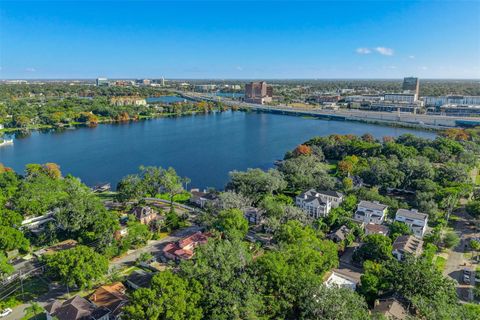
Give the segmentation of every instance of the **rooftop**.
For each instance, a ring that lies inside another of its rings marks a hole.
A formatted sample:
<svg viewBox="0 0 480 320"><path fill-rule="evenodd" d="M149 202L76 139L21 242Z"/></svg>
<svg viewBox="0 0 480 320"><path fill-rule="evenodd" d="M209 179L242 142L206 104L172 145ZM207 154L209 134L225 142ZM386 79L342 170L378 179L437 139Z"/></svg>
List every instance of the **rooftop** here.
<svg viewBox="0 0 480 320"><path fill-rule="evenodd" d="M369 234L380 234L387 235L389 231L388 227L384 226L385 225L380 225L372 223L369 223L365 226L365 230L368 231Z"/></svg>
<svg viewBox="0 0 480 320"><path fill-rule="evenodd" d="M411 235L403 235L405 236L400 236L394 241L393 246L393 250L403 251L404 252L412 254L416 256L420 255L422 250L423 242L422 240L415 237Z"/></svg>
<svg viewBox="0 0 480 320"><path fill-rule="evenodd" d="M428 217L428 215L417 211L404 209L398 209L396 213L396 216L402 216L406 218L426 221Z"/></svg>
<svg viewBox="0 0 480 320"><path fill-rule="evenodd" d="M362 201L359 202L358 207L359 208L364 208L372 210L378 210L382 211L389 207L386 205L384 205L378 202L374 202L362 200Z"/></svg>

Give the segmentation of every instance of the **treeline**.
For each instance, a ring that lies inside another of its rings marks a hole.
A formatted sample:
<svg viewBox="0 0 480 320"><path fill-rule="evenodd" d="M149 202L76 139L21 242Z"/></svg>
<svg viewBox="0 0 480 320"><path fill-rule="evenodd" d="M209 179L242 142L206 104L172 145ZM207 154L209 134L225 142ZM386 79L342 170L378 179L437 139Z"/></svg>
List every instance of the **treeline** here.
<svg viewBox="0 0 480 320"><path fill-rule="evenodd" d="M216 110L223 111L227 109L222 103L202 102L186 102L170 104L136 105L115 105L111 103L109 97L99 97L89 98L69 97L67 98L36 98L14 99L4 102L0 102L0 124L2 124L7 128L15 128L26 129L45 126L53 127L62 126L79 123L94 125L100 122L117 122L126 121L165 115L177 115L200 112L204 113Z"/></svg>

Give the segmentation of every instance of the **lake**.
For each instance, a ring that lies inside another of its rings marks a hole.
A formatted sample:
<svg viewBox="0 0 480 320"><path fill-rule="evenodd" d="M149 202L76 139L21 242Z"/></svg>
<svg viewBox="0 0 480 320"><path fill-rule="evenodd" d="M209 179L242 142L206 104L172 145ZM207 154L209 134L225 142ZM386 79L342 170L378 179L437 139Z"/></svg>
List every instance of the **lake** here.
<svg viewBox="0 0 480 320"><path fill-rule="evenodd" d="M228 111L221 113L156 119L120 124L103 124L94 128L80 127L74 130L52 131L45 133L36 131L24 138L15 138L13 146L0 147L0 163L12 167L18 172L23 172L25 164L52 162L59 164L64 174L70 173L81 178L84 183L91 186L101 182L111 182L113 187L125 175L137 172L139 165L173 167L183 176L189 177L192 181L189 187L208 187L223 188L228 179L228 171L259 167L264 169L272 167L275 160L282 159L285 152L314 136L323 136L333 134L359 134L370 133L376 137L391 136L398 136L405 133L413 133L421 137L434 138L435 133L410 129L389 127L355 122L324 120L266 113Z"/></svg>

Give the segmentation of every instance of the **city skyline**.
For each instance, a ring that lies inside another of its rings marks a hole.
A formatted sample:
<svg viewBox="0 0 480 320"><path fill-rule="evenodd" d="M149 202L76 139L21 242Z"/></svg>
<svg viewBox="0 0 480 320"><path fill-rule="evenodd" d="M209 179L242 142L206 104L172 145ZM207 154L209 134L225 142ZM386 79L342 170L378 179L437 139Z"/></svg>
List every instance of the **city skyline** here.
<svg viewBox="0 0 480 320"><path fill-rule="evenodd" d="M166 2L162 1L132 2L89 2L1 1L0 6L0 79L91 79L103 76L110 78L220 79L398 79L411 75L426 79L479 79L480 75L480 23L476 18L480 12L480 2L383 2L379 1L361 2L259 2ZM466 19L446 19L446 16L462 16Z"/></svg>

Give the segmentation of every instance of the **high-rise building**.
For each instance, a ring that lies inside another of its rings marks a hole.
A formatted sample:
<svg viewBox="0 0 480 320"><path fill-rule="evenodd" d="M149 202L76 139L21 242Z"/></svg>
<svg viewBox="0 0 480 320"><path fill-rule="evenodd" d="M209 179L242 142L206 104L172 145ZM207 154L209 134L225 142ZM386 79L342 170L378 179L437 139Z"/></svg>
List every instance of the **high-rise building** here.
<svg viewBox="0 0 480 320"><path fill-rule="evenodd" d="M245 100L246 102L262 104L272 101L273 91L272 87L267 85L268 84L264 81L260 82L252 82L245 85Z"/></svg>
<svg viewBox="0 0 480 320"><path fill-rule="evenodd" d="M109 84L109 82L107 78L97 78L96 81L96 86L108 86Z"/></svg>
<svg viewBox="0 0 480 320"><path fill-rule="evenodd" d="M419 90L419 79L415 77L405 77L403 81L402 89L405 91L410 91L416 94L418 98Z"/></svg>

